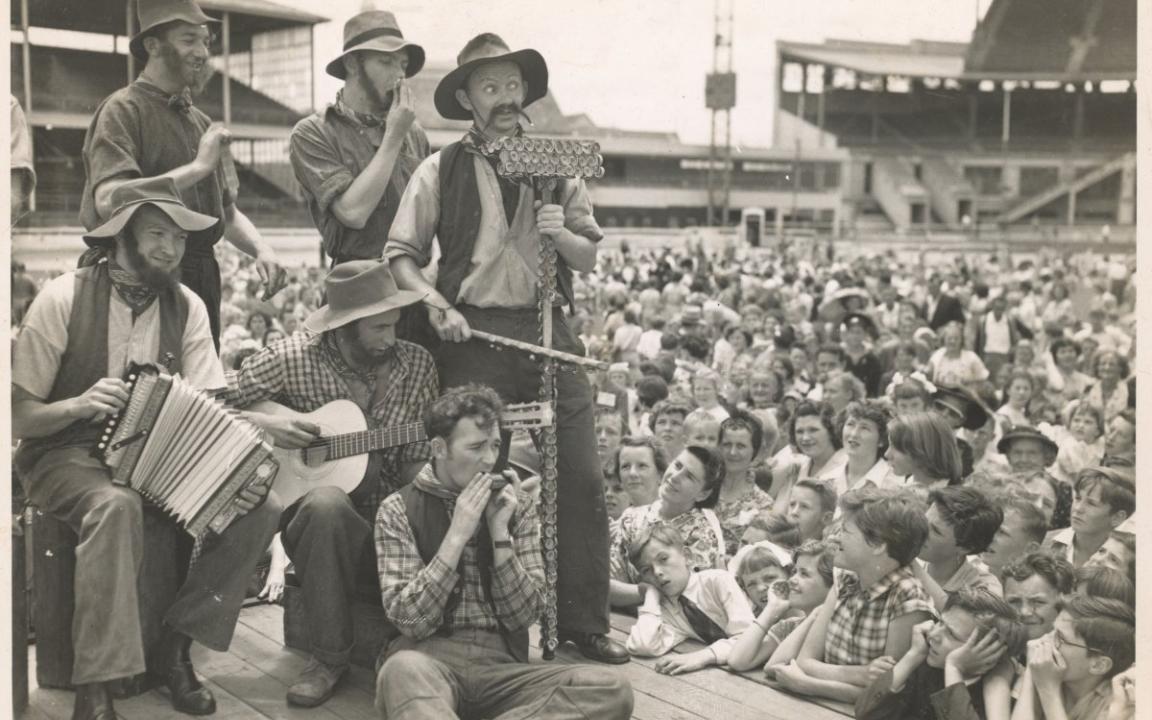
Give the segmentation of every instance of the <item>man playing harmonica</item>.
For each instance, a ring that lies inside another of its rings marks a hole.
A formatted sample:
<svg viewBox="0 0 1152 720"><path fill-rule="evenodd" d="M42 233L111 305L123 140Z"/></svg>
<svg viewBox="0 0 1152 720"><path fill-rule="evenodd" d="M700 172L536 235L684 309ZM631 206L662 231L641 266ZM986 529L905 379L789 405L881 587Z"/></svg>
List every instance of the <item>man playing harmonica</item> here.
<svg viewBox="0 0 1152 720"><path fill-rule="evenodd" d="M411 90L403 81L421 71L425 56L421 46L405 41L392 12L368 11L351 18L344 27L344 52L326 66L328 74L346 81L333 103L295 125L290 142L290 157L297 180L301 183L313 220L321 234L323 248L333 265L350 260L380 258L404 187L420 162L430 153L427 135L416 121Z"/></svg>
<svg viewBox="0 0 1152 720"><path fill-rule="evenodd" d="M385 614L397 633L386 648L376 684L376 706L382 718L520 717L621 719L631 717L633 695L629 682L608 669L566 664L528 664L528 628L539 618L544 591L539 519L514 472L491 473L500 450L501 400L490 388L473 385L450 390L430 405L424 420L433 456L410 485L385 499L375 519L375 541L380 585Z"/></svg>
<svg viewBox="0 0 1152 720"><path fill-rule="evenodd" d="M77 534L73 637L76 696L73 720L115 720L108 681L134 676L146 671L136 584L144 547L141 495L129 488L111 483L110 470L90 453L104 429L104 419L122 409L130 395L121 376L130 363L161 363L199 389L223 388L224 374L213 345L205 304L179 281L181 260L188 236L216 224L216 218L189 210L182 202L172 179L153 178L120 184L110 197L114 209L108 221L84 237L101 261L50 281L31 304L13 351L13 428L22 441L15 462L30 503L69 525ZM246 513L218 536L209 536L164 619L165 630L148 666L168 688L174 708L182 712L201 715L215 712L215 698L197 680L188 655L192 639L216 651L227 651L249 579L275 531L281 508L272 495L263 503L265 490L245 490L237 500Z"/></svg>
<svg viewBox="0 0 1152 720"><path fill-rule="evenodd" d="M471 338L472 328L539 345L539 318L537 303L540 236L551 236L558 252L556 273L562 304L573 304L572 271L592 271L602 233L594 218L587 189L581 179L563 181L558 203L540 201L531 186L498 176L494 159L481 153L488 140L519 135L523 107L547 95L548 70L544 60L534 49L512 52L498 36L487 33L470 40L458 56L458 66L441 80L434 95L436 108L444 118L474 122L467 136L426 159L416 170L401 201L385 249L400 287L425 292L429 321L442 342L435 354L444 388L477 381L495 389L506 402L537 401L541 376L537 361L522 353L503 352ZM557 372L558 591L559 639L574 641L586 657L615 664L629 660L624 647L608 638L608 521L594 434L591 389L583 372ZM559 305L553 307L555 349L582 356L583 352ZM433 236L437 236L442 254L435 287L419 271L431 261Z"/></svg>

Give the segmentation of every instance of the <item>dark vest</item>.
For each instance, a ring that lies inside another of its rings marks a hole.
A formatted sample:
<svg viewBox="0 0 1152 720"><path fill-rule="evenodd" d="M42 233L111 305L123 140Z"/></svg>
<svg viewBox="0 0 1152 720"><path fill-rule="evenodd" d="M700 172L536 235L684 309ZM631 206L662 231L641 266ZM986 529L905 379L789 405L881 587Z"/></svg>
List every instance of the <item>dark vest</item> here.
<svg viewBox="0 0 1152 720"><path fill-rule="evenodd" d="M413 481L398 491L404 502L407 519L416 542L418 552L425 565L430 564L437 553L452 522L444 500L421 489ZM486 524L481 523L477 541L478 563L480 571L482 589L492 612L499 622L491 592L493 562L493 550ZM500 633L510 654L519 662L528 663L528 629L508 630L500 623ZM458 565L457 572L459 578L445 605L443 623L438 631L441 634L451 634L451 616L462 597L463 568ZM393 628L388 628L388 632L393 638L398 632Z"/></svg>
<svg viewBox="0 0 1152 720"><path fill-rule="evenodd" d="M74 299L69 320L67 345L61 357L54 384L45 402L51 403L81 395L107 374L108 356L108 324L109 306L113 289L106 262L76 270ZM189 310L187 300L179 287L165 289L159 293L160 330L158 362L167 366L168 373L178 373L182 366L183 336ZM22 440L15 459L18 470L25 477L46 452L56 448L94 446L102 433L105 423L79 420L54 434L46 437Z"/></svg>
<svg viewBox="0 0 1152 720"><path fill-rule="evenodd" d="M440 209L437 231L441 253L436 289L451 303L455 305L462 282L471 268L471 261L481 222L481 204L472 153L465 151L460 142L453 142L441 150L439 174ZM572 272L562 257L557 256L557 285L562 296L574 313L574 297L572 287Z"/></svg>

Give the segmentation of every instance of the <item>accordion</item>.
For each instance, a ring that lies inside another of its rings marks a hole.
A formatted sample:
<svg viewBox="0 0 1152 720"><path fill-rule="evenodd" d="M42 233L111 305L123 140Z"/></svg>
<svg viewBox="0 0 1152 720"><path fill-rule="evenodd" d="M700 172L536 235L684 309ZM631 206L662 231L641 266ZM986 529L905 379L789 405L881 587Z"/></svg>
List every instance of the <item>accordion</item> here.
<svg viewBox="0 0 1152 720"><path fill-rule="evenodd" d="M108 422L93 453L111 469L113 482L133 489L176 519L191 535L198 536L206 530L221 533L241 512L234 500L239 492L248 486L271 485L279 466L260 429L227 410L223 404L178 376L167 375L154 366L133 364L125 375L131 395L123 410Z"/></svg>

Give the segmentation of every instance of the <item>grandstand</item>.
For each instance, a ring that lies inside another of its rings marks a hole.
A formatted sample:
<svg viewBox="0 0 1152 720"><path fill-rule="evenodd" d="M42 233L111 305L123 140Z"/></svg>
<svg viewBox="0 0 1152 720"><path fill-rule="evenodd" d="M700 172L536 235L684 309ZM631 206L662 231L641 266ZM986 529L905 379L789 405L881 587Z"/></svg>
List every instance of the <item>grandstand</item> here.
<svg viewBox="0 0 1152 720"><path fill-rule="evenodd" d="M225 121L234 133L233 151L242 188L241 205L260 226L298 226L310 224L283 161L261 164L260 159L271 153L286 159L286 140L293 126L302 116L299 100L304 95L310 108L312 91L311 27L327 19L264 0L204 0L203 9L224 21L213 54L218 71L196 103L212 118ZM76 225L84 177L81 155L84 133L99 102L134 77L141 68L127 52L127 41L136 17L132 0L30 0L12 4L12 27L73 31L106 37L108 47L104 51L30 44L28 35L15 33L10 50L12 91L24 107L33 132L34 162L38 175L35 211L20 221L21 229ZM305 64L266 62L268 40L286 36L296 41L293 51ZM277 76L293 75L296 92L280 92L278 98L255 88L262 84L274 86Z"/></svg>
<svg viewBox="0 0 1152 720"><path fill-rule="evenodd" d="M1131 228L1135 223L1136 53L1136 0L995 0L968 43L914 41L907 45L834 40L816 44L779 41L775 146L797 147L801 155L830 148L846 150L840 211L848 228L903 231L934 228L967 229L976 224Z"/></svg>

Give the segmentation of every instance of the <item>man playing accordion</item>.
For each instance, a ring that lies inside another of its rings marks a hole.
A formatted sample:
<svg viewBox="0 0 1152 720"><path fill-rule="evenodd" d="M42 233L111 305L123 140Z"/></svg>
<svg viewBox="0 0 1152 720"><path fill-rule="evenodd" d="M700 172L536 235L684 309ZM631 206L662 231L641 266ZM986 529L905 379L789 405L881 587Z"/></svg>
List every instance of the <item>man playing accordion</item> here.
<svg viewBox="0 0 1152 720"><path fill-rule="evenodd" d="M90 247L103 249L95 263L50 281L30 307L13 350L13 426L22 442L15 461L29 501L70 526L77 534L73 639L75 658L72 680L77 688L73 720L115 719L108 681L144 673L145 657L138 606L137 581L144 545L141 495L112 481L109 469L91 454L107 418L124 408L130 393L121 377L130 363L158 363L202 390L217 390L225 385L203 300L178 281L187 236L216 224L215 218L189 210L180 199L174 180L161 178L127 181L112 192L113 214L84 238ZM236 498L243 515L219 535L205 535L200 554L164 618L164 634L153 653L150 666L169 689L173 706L182 713L209 714L215 711L214 697L196 678L188 655L192 640L219 652L228 649L249 578L273 535L281 509L274 497L265 499L266 490L246 489Z"/></svg>

